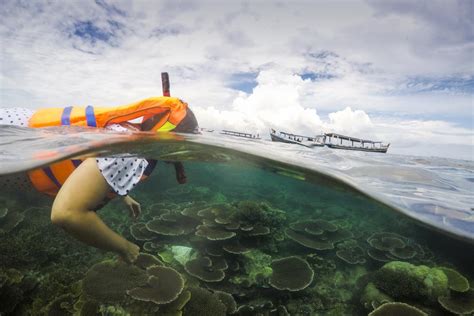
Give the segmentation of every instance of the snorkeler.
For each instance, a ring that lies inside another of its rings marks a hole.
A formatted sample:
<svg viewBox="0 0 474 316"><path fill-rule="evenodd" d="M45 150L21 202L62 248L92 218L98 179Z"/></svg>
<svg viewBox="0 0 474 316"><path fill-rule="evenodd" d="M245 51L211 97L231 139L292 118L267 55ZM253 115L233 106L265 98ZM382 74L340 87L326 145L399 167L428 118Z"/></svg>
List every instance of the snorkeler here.
<svg viewBox="0 0 474 316"><path fill-rule="evenodd" d="M95 211L104 205L114 196L121 196L135 218L141 213L140 204L127 195L136 185L153 171L157 161L134 157L106 157L102 158L88 158L84 160L66 160L29 172L27 177L18 176L10 177L8 185L15 185L11 182L17 181L19 185L31 185L38 191L54 197L51 213L51 222L59 226L75 238L91 246L116 253L126 262L134 262L139 252L139 247L110 229L101 219ZM153 97L130 105L111 108L97 107L67 107L63 109L41 109L35 112L22 108L0 109L0 124L8 125L27 126L35 128L50 126L68 125L102 127L117 131L127 131L132 130L166 132L199 133L198 123L193 113L184 102L176 98L166 97ZM184 183L186 179L182 163L174 163L178 182ZM132 124L128 122L143 117L142 124Z"/></svg>

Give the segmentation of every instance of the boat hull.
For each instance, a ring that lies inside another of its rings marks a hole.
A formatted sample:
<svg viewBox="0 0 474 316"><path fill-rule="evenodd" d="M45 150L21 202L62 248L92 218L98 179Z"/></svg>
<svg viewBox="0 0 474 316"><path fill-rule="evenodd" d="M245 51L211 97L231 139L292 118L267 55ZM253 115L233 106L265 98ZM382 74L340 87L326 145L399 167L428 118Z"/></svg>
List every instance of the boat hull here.
<svg viewBox="0 0 474 316"><path fill-rule="evenodd" d="M332 144L325 144L329 147L335 149L351 150L356 151L374 152L379 153L386 153L388 149L388 147L380 148L366 148L358 147L344 146Z"/></svg>
<svg viewBox="0 0 474 316"><path fill-rule="evenodd" d="M295 144L306 147L310 148L315 147L323 147L324 145L325 144L311 143L307 144L300 142L292 140L287 139L271 133L270 136L271 136L271 140L275 142L281 142L286 143Z"/></svg>

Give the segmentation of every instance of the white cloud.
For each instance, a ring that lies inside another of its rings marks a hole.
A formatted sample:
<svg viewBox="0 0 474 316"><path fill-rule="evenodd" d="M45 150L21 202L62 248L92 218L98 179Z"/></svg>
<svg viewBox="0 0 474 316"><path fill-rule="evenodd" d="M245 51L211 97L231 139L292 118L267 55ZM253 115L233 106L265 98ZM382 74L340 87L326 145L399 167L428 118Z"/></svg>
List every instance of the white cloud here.
<svg viewBox="0 0 474 316"><path fill-rule="evenodd" d="M352 135L355 137L364 137L368 138L373 131L374 126L371 121L369 117L364 111L358 110L353 111L349 106L343 110L331 113L328 115L330 121L327 128L334 132Z"/></svg>
<svg viewBox="0 0 474 316"><path fill-rule="evenodd" d="M352 110L350 106L328 114L328 120L321 119L314 108L305 107L301 101L309 84L298 76L279 69L261 71L257 79L258 84L251 94L239 93L232 102L232 106L219 109L215 107L195 107L195 112L199 119L201 126L210 128L231 129L264 135L268 138L268 129L271 127L289 132L313 135L323 132L332 132L383 141L391 144L390 153L432 155L463 159L472 159L474 140L474 133L471 129L460 127L455 124L439 120L413 120L378 117L371 119L367 113L361 110Z"/></svg>
<svg viewBox="0 0 474 316"><path fill-rule="evenodd" d="M30 108L76 104L114 105L127 103L160 93L160 71L170 71L172 93L188 101L204 126L215 126L264 132L269 126L314 134L326 129L350 134L369 135L393 142L393 146L408 153L425 154L419 144L453 143L457 146L472 146L472 136L456 138L452 135L471 131L456 125L473 114L473 89L460 91L455 83L443 90L431 82L441 82L446 78L468 81L474 79L472 21L463 8L466 2L436 1L425 10L419 4L409 1L368 2L364 1L330 2L298 1L293 3L258 1L254 2L182 1L124 1L109 2L55 2L51 3L3 1L0 10L2 21L0 25L0 106L25 106ZM232 75L238 73L257 73L257 87L249 94L232 89ZM95 41L76 34L81 27L90 27L102 34ZM324 76L316 80L304 80L297 74L312 73ZM451 122L442 122L440 117L453 117ZM441 135L437 130L442 130L452 136ZM419 117L428 117L430 121L424 121ZM396 122L389 117L399 117Z"/></svg>
<svg viewBox="0 0 474 316"><path fill-rule="evenodd" d="M262 133L268 130L270 127L287 130L296 130L313 134L319 131L322 123L315 109L313 108L306 108L301 105L301 91L304 89L305 83L300 76L286 72L280 69L273 69L260 72L257 78L257 85L251 94L241 93L233 100L230 107L224 110L218 110L215 108L204 110L198 107L197 113L201 114L200 120L202 125L210 124L212 127L244 129L249 131ZM213 119L207 119L207 114Z"/></svg>

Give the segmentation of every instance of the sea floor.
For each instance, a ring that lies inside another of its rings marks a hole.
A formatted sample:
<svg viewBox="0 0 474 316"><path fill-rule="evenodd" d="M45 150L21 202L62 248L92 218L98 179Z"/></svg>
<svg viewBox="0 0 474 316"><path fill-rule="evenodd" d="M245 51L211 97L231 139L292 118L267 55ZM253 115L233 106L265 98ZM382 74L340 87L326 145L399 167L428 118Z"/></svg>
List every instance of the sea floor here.
<svg viewBox="0 0 474 316"><path fill-rule="evenodd" d="M158 172L134 191L132 197L141 203L143 212L138 220L133 221L121 201L113 201L98 212L107 225L141 247L141 254L134 265L126 265L113 255L83 245L49 222L51 200L33 195L17 198L11 194L0 196L0 315L344 315L402 315L408 311L418 315L470 314L474 309L474 295L470 287L474 279L473 246L433 231L360 194L338 187L312 184L253 167L203 163L186 163L188 184L177 185L170 166L160 163Z"/></svg>

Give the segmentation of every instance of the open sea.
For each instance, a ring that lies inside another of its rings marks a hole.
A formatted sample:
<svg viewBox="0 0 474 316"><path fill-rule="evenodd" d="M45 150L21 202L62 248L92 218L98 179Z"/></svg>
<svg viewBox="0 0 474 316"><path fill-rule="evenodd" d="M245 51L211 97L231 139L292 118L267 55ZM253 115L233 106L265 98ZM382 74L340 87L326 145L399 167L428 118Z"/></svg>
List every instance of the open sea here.
<svg viewBox="0 0 474 316"><path fill-rule="evenodd" d="M441 158L408 156L301 147L295 145L221 135L217 132L194 135L127 133L69 127L38 129L0 126L0 177L18 174L65 159L116 155L152 158L160 161L151 177L136 187L130 195L142 205L142 215L134 221L121 201L113 200L97 213L115 231L140 246L141 253L134 266L118 261L114 254L100 251L80 243L50 222L51 198L32 192L6 188L0 192L0 315L369 315L474 315L474 241L474 162ZM188 183L181 185L176 182L173 166L162 161L183 161Z"/></svg>

